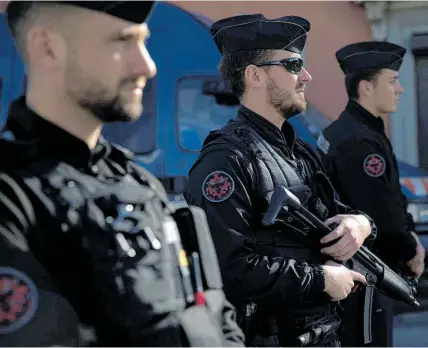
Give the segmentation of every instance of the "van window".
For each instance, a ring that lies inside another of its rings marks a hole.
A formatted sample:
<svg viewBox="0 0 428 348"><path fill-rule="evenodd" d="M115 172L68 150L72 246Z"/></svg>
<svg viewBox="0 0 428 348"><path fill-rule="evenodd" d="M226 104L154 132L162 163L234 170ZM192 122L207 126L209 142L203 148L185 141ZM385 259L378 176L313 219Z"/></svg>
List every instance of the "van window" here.
<svg viewBox="0 0 428 348"><path fill-rule="evenodd" d="M225 105L225 103L219 103L215 95L211 95L203 93L204 82L210 81L212 77L206 76L192 77L181 78L177 83L176 100L176 116L178 139L180 147L189 151L198 151L201 149L203 142L208 135L210 131L218 129L222 127L230 120L236 118L237 109L237 105Z"/></svg>
<svg viewBox="0 0 428 348"><path fill-rule="evenodd" d="M143 102L144 108L142 116L134 122L127 123L125 122L117 122L105 124L102 132L103 136L110 141L128 149L137 154L149 153L154 150L156 143L156 83L155 79L147 80L143 95Z"/></svg>

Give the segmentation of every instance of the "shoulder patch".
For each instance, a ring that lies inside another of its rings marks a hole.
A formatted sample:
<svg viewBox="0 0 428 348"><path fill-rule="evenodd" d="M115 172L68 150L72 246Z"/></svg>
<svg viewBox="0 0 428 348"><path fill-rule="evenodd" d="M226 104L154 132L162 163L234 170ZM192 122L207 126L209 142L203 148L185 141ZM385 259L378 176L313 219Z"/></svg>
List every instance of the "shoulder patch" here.
<svg viewBox="0 0 428 348"><path fill-rule="evenodd" d="M0 334L9 334L16 331L28 323L34 316L37 310L39 301L39 295L36 287L33 281L25 274L13 268L7 267L0 267Z"/></svg>
<svg viewBox="0 0 428 348"><path fill-rule="evenodd" d="M214 171L207 176L203 182L202 187L202 192L205 198L209 201L215 203L222 202L228 199L233 193L235 188L235 184L233 178L227 173L223 171Z"/></svg>
<svg viewBox="0 0 428 348"><path fill-rule="evenodd" d="M321 133L318 138L317 141L317 147L325 154L327 154L329 150L330 146L330 145L329 141L325 138L323 134Z"/></svg>
<svg viewBox="0 0 428 348"><path fill-rule="evenodd" d="M383 175L385 171L386 167L386 162L383 156L382 156L378 154L369 154L365 159L363 163L364 170L366 174L372 177L379 177Z"/></svg>

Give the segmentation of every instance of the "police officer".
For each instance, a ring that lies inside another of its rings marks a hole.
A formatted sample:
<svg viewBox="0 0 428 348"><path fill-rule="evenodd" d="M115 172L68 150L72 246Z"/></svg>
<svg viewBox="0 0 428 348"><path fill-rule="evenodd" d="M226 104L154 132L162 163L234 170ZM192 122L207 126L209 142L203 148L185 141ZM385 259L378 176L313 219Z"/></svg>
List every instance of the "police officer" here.
<svg viewBox="0 0 428 348"><path fill-rule="evenodd" d="M349 100L345 110L336 121L332 122L323 132L318 140L318 149L323 158L324 167L341 198L345 203L370 215L374 220L378 228L378 236L373 246L375 252L387 263L396 270L402 273L420 277L424 268L424 250L416 234L412 231L414 225L411 215L407 213L407 202L401 191L397 162L390 141L386 135L382 115L395 112L399 96L403 91L399 81L399 69L406 51L403 47L387 42L360 42L346 46L336 52L336 57L345 75L345 82ZM374 302L383 309L374 311L373 346L392 346L393 312L393 303L387 298L375 293ZM358 339L362 335L358 335L357 340L350 340L349 345L353 346L362 344ZM356 328L354 324L349 324L350 329ZM355 312L353 312L351 320L355 319ZM344 335L351 338L352 333Z"/></svg>
<svg viewBox="0 0 428 348"><path fill-rule="evenodd" d="M141 100L145 82L156 74L156 67L144 44L150 33L145 20L154 2L83 2L79 1L19 2L12 1L7 8L8 22L26 65L28 84L26 95L12 103L8 120L0 142L0 304L0 346L73 346L82 345L125 346L242 346L243 336L234 318L234 310L225 299L215 254L208 230L202 228L205 220L200 208L191 208L174 212L159 181L136 164L132 154L104 140L100 135L103 123L115 121L131 121L138 118L142 110Z"/></svg>
<svg viewBox="0 0 428 348"><path fill-rule="evenodd" d="M304 68L301 54L311 25L305 18L290 16L270 20L259 14L225 18L213 24L211 30L214 41L222 55L220 70L241 102L237 117L221 129L210 133L205 141L199 157L190 171L185 196L188 203L202 207L206 213L218 254L227 296L239 309L240 324L247 336L247 345L270 346L295 346L297 336L319 320L335 315L335 301L347 298L355 282L365 282L364 276L335 263L325 263L325 255L344 261L350 258L370 235L373 227L367 217L358 213L346 215L348 209L334 200L334 191L321 170L321 164L312 150L297 138L287 119L305 109L304 87L312 78ZM261 224L275 186L285 185L304 202L306 207L330 224L337 223L338 227L321 241L325 243L341 238L333 245L313 250L296 237L296 231L302 228L302 223L284 211L272 228ZM320 340L317 345L334 346L339 344L334 332Z"/></svg>

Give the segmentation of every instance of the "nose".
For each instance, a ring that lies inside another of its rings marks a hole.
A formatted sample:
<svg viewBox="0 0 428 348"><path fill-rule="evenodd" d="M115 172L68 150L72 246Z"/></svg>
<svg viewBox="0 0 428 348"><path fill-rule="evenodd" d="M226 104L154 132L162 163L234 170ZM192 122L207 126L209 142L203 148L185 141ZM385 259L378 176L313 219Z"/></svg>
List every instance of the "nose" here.
<svg viewBox="0 0 428 348"><path fill-rule="evenodd" d="M155 63L149 53L145 44L144 43L140 43L139 45L137 62L135 67L137 71L137 75L147 77L145 78L150 79L155 76L157 72L157 68Z"/></svg>
<svg viewBox="0 0 428 348"><path fill-rule="evenodd" d="M398 81L397 82L398 86L397 87L397 94L402 94L404 91L404 89Z"/></svg>
<svg viewBox="0 0 428 348"><path fill-rule="evenodd" d="M302 69L299 75L299 81L305 83L310 82L312 80L312 76L309 73L305 68L302 68Z"/></svg>

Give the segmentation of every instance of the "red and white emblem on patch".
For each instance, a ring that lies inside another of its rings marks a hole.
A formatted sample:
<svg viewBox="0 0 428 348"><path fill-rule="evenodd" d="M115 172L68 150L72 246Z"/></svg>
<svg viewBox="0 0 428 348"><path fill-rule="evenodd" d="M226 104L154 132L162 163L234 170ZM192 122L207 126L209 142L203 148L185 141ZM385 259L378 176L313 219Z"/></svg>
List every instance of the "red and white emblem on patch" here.
<svg viewBox="0 0 428 348"><path fill-rule="evenodd" d="M386 167L386 163L384 158L378 154L371 154L365 158L363 166L364 166L364 170L366 174L372 177L378 177L384 174Z"/></svg>
<svg viewBox="0 0 428 348"><path fill-rule="evenodd" d="M39 299L39 295L36 287L33 281L25 274L15 269L7 267L0 267L0 334L9 334L19 329L28 323L34 316L38 307Z"/></svg>
<svg viewBox="0 0 428 348"><path fill-rule="evenodd" d="M202 191L204 196L208 201L216 203L224 201L230 197L234 191L235 184L232 178L228 173L221 171L216 171L209 174L205 179L202 185Z"/></svg>

